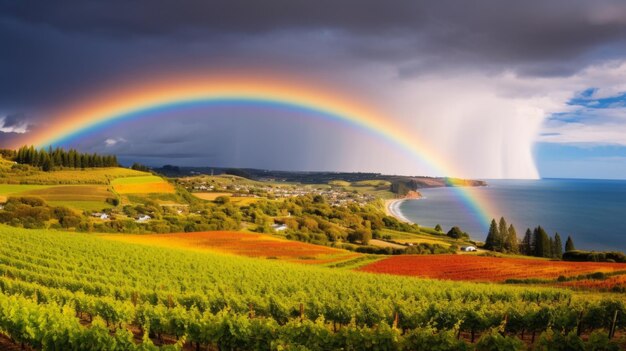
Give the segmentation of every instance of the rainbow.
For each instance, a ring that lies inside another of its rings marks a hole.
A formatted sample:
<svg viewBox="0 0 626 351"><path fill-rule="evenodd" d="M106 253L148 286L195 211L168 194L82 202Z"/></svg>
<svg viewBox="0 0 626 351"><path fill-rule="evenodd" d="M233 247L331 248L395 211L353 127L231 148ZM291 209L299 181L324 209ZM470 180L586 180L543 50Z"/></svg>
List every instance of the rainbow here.
<svg viewBox="0 0 626 351"><path fill-rule="evenodd" d="M176 81L169 80L160 84L142 84L136 89L132 88L117 90L103 96L92 102L88 101L72 108L55 114L52 119L53 125L33 134L25 143L43 147L64 144L117 122L131 120L154 113L190 107L226 104L252 104L291 109L308 112L326 119L342 122L356 127L382 139L422 161L437 174L451 176L460 174L455 168L448 165L435 149L424 143L401 126L390 122L388 118L371 107L356 103L345 97L300 84L275 80L246 78L242 79L228 77L223 79ZM456 192L467 208L486 228L493 213L486 202L471 194L469 190L462 187L455 187Z"/></svg>

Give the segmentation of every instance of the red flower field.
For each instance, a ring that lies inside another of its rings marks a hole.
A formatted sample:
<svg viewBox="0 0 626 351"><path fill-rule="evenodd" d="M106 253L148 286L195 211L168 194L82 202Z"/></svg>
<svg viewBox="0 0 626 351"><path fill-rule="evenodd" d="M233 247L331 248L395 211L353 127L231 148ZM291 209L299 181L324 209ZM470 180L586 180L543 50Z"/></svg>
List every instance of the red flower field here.
<svg viewBox="0 0 626 351"><path fill-rule="evenodd" d="M540 259L483 257L471 255L403 255L393 256L370 264L360 268L361 271L369 272L452 280L501 282L507 279L521 279L534 278L555 279L561 276L569 277L596 272L610 272L626 270L626 264L614 263L579 262L551 261Z"/></svg>

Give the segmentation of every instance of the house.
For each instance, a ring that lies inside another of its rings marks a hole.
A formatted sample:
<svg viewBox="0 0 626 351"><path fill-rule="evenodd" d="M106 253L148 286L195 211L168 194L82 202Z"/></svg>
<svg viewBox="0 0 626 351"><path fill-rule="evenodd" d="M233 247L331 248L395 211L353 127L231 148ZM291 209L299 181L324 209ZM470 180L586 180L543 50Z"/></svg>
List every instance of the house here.
<svg viewBox="0 0 626 351"><path fill-rule="evenodd" d="M468 252L476 252L477 250L478 249L474 246L464 246L466 247L461 247L461 251Z"/></svg>
<svg viewBox="0 0 626 351"><path fill-rule="evenodd" d="M92 213L92 217L101 218L99 219L105 220L109 219L109 215L105 213L102 213L98 212L96 213Z"/></svg>
<svg viewBox="0 0 626 351"><path fill-rule="evenodd" d="M150 216L146 215L143 215L139 216L136 220L136 222L141 223L149 221L151 218Z"/></svg>
<svg viewBox="0 0 626 351"><path fill-rule="evenodd" d="M283 231L289 228L288 227L288 226L284 224L273 224L272 227L275 231Z"/></svg>

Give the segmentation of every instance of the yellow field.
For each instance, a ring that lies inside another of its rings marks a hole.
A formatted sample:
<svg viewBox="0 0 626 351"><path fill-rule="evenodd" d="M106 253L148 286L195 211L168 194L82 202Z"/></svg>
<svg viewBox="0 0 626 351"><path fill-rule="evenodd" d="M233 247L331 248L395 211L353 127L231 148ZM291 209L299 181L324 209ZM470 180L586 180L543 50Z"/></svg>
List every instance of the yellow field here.
<svg viewBox="0 0 626 351"><path fill-rule="evenodd" d="M34 196L39 197L47 201L100 201L104 202L108 198L114 197L107 189L107 186L101 185L64 185L62 186L58 186L48 187L44 189L31 190L20 193L20 195L27 196Z"/></svg>
<svg viewBox="0 0 626 351"><path fill-rule="evenodd" d="M115 191L120 194L136 194L159 193L175 193L175 190L173 186L162 178L155 176L143 176L139 177L119 178L111 182Z"/></svg>
<svg viewBox="0 0 626 351"><path fill-rule="evenodd" d="M91 168L93 169L75 170L64 170L48 172L37 172L33 174L13 176L6 180L7 183L18 184L108 184L113 180L119 178L138 177L145 176L147 173L124 168Z"/></svg>
<svg viewBox="0 0 626 351"><path fill-rule="evenodd" d="M208 192L204 193L193 193L194 196L203 200L212 201L221 196L225 196L232 197L233 193L217 192Z"/></svg>
<svg viewBox="0 0 626 351"><path fill-rule="evenodd" d="M260 200L260 198L248 197L235 197L232 193L220 192L208 192L204 193L191 193L198 198L209 201L213 201L221 196L225 196L230 197L230 202L239 205L248 205L252 203L256 202Z"/></svg>

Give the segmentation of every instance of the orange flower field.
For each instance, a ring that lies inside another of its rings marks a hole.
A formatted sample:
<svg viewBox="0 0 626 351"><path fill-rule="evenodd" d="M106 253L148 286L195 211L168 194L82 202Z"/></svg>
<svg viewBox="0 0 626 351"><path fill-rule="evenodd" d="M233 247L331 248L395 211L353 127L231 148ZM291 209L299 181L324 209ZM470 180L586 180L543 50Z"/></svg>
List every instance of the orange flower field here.
<svg viewBox="0 0 626 351"><path fill-rule="evenodd" d="M485 257L469 255L403 255L401 256L393 256L370 264L360 268L361 271L376 273L380 273L452 280L502 282L508 279L523 279L532 278L555 279L561 276L569 277L596 272L610 272L626 270L626 264L614 263L579 262L551 261L539 259Z"/></svg>
<svg viewBox="0 0 626 351"><path fill-rule="evenodd" d="M349 259L360 255L328 247L281 239L264 234L248 233L228 231L211 231L206 232L138 235L104 235L103 238L119 241L155 246L179 248L200 251L216 251L224 253L254 257L276 259L282 259L295 262L317 264L329 263Z"/></svg>
<svg viewBox="0 0 626 351"><path fill-rule="evenodd" d="M573 288L578 289L588 289L610 291L616 288L620 289L622 291L626 291L626 275L619 275L617 276L613 276L603 280L592 280L588 279L580 280L574 280L560 283L556 286L561 286Z"/></svg>

